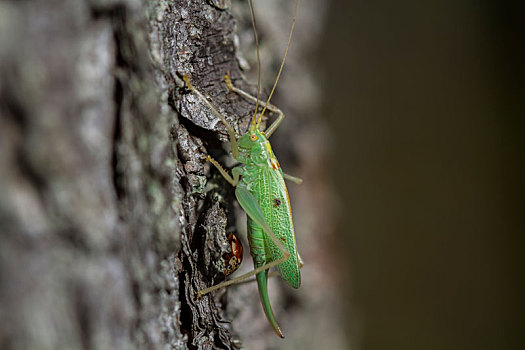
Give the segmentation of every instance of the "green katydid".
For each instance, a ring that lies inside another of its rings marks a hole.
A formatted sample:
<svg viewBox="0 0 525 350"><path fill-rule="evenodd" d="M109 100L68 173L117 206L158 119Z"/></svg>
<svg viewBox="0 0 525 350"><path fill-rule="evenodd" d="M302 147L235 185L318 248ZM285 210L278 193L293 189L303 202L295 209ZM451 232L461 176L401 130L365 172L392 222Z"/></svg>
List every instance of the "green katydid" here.
<svg viewBox="0 0 525 350"><path fill-rule="evenodd" d="M255 112L248 132L240 137L233 128L204 95L193 87L188 77L183 77L190 91L196 94L201 100L225 126L230 138L232 155L239 162L243 164L232 169L232 176L216 161L209 156L205 158L212 163L229 183L236 188L235 192L238 202L247 214L248 236L250 250L254 263L254 270L211 287L199 291L196 297L200 297L214 290L239 283L254 275L256 276L261 302L268 321L279 336L284 337L275 319L269 300L267 288L268 269L275 267L287 284L296 289L301 285L300 269L303 264L297 251L289 197L284 178L301 184L301 179L283 173L270 145L269 139L284 118L284 114L276 107L269 103L281 74L291 41L300 0L296 0L294 15L283 59L273 87L261 113L258 115L260 87L260 60L255 18L252 4L249 0L250 10L256 43L258 64L258 79L257 98L233 86L228 73L224 77L227 85L230 90L255 103ZM261 131L261 121L266 109L278 114L277 118L265 131Z"/></svg>

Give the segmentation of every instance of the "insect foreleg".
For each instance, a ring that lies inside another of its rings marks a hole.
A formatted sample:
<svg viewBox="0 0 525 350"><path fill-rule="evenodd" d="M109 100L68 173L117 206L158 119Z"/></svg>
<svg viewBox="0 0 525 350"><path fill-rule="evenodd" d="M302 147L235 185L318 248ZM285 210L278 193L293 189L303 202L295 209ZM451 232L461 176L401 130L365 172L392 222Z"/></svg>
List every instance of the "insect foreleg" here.
<svg viewBox="0 0 525 350"><path fill-rule="evenodd" d="M265 131L266 136L269 138L284 119L285 117L284 113L277 107L271 104L268 104L267 109L277 114L277 118ZM245 98L257 103L257 98L238 88L233 85L229 75L225 75L224 78L227 85L230 90L244 97Z"/></svg>
<svg viewBox="0 0 525 350"><path fill-rule="evenodd" d="M227 120L217 110L213 105L206 97L206 96L194 87L187 76L183 76L183 80L184 80L189 90L193 92L200 98L203 103L207 105L215 116L220 119L225 126L229 135L233 157L237 159L239 155L239 152L237 142L237 134L233 128Z"/></svg>
<svg viewBox="0 0 525 350"><path fill-rule="evenodd" d="M280 124L281 124L284 119L285 116L283 112L278 109L274 106L270 104L271 105L268 105L267 109L273 112L278 113L278 117L277 118L265 131L266 136L269 138Z"/></svg>

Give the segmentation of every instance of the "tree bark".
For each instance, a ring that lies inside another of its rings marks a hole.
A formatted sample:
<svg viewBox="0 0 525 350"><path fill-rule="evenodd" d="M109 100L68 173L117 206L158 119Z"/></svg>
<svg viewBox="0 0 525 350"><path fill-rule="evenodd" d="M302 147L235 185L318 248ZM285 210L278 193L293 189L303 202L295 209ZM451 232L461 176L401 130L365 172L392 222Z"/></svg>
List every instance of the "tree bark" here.
<svg viewBox="0 0 525 350"><path fill-rule="evenodd" d="M198 1L73 0L52 1L8 1L0 4L0 117L0 208L1 232L0 259L0 349L155 349L164 348L233 349L241 347L239 338L255 325L267 327L252 285L228 298L225 290L196 301L195 291L223 280L218 260L230 250L226 234L237 229L238 211L232 189L202 158L208 153L227 163L227 151L222 147L228 136L224 127L184 85L180 77L187 74L196 88L205 93L239 133L245 132L254 106L227 89L222 76L229 71L236 86L255 93L256 89L245 81L240 67L245 60L237 50L235 23L228 0ZM291 141L284 157L298 164L298 142ZM237 316L259 319L255 324L228 323ZM282 140L300 123L299 118L278 138ZM293 293L284 292L290 306L295 304ZM283 306L273 306L276 313L284 314ZM268 60L271 65L282 52ZM248 23L244 8L242 23ZM245 24L242 33L251 29Z"/></svg>

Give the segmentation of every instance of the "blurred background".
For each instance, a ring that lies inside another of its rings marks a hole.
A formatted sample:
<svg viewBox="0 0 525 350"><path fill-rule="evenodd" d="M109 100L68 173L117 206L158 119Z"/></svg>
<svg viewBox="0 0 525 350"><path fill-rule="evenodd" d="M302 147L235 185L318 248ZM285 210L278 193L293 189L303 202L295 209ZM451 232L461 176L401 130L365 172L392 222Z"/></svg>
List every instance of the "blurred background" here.
<svg viewBox="0 0 525 350"><path fill-rule="evenodd" d="M194 195L187 176L204 174L178 153L191 133L173 133L194 125L177 110L176 64L192 65L199 47L209 61L208 70L192 66L194 75L213 76L215 63L240 64L253 89L256 81L256 57L247 0L207 0L89 1L64 0L51 2L0 1L0 349L128 349L243 347L247 349L351 349L355 350L414 349L524 349L524 264L521 235L525 232L523 197L525 57L525 1L419 1L301 0L296 29L285 69L273 101L288 116L271 139L284 171L304 178L304 185L289 185L299 252L305 261L302 287L295 291L274 279L269 282L272 306L287 339L277 338L262 315L255 283L231 288L208 303L192 300L184 267L199 272L202 266L180 254L183 221L198 226L184 200L182 186ZM269 92L283 55L294 8L294 0L256 0L264 92ZM206 87L229 106L236 100L224 85L221 79ZM177 47L189 38L183 26L195 23L185 10L189 5L207 20L190 30L192 45ZM241 210L231 221L244 240L246 227ZM235 16L239 53L233 60L233 23L228 10ZM227 155L214 133L205 133L208 144ZM224 36L223 47L212 51L207 40ZM204 149L195 135L191 158ZM242 269L251 269L247 248ZM202 316L215 319L212 326Z"/></svg>
<svg viewBox="0 0 525 350"><path fill-rule="evenodd" d="M344 279L346 328L353 349L524 349L524 266L522 236L524 232L523 139L525 123L523 108L525 83L524 24L525 3L521 1L350 1L330 2L317 66L324 73L322 118L328 121L332 135L329 161L332 181L337 195L337 249L340 260L339 275Z"/></svg>

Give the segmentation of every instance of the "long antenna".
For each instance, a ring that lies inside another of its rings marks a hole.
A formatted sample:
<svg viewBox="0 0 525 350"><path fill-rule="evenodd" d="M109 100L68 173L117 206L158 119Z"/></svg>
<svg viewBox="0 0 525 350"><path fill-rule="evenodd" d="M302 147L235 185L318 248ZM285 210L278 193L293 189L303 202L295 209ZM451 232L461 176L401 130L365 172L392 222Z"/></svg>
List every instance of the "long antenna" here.
<svg viewBox="0 0 525 350"><path fill-rule="evenodd" d="M256 21L253 7L252 0L248 0L252 22L252 26L253 28L256 47L257 61L257 77L258 81L257 86L257 96L255 108L254 113L251 124L251 128L254 128L256 124L256 117L259 104L260 100L261 80L261 64L259 47L258 36L256 26Z"/></svg>
<svg viewBox="0 0 525 350"><path fill-rule="evenodd" d="M292 38L298 10L299 0L296 0L294 14L289 35L288 41L280 68L273 86L268 99L266 102L262 112L256 122L257 128L260 124L263 116L267 108L275 90L283 69L291 42ZM251 0L250 1L251 4Z"/></svg>

